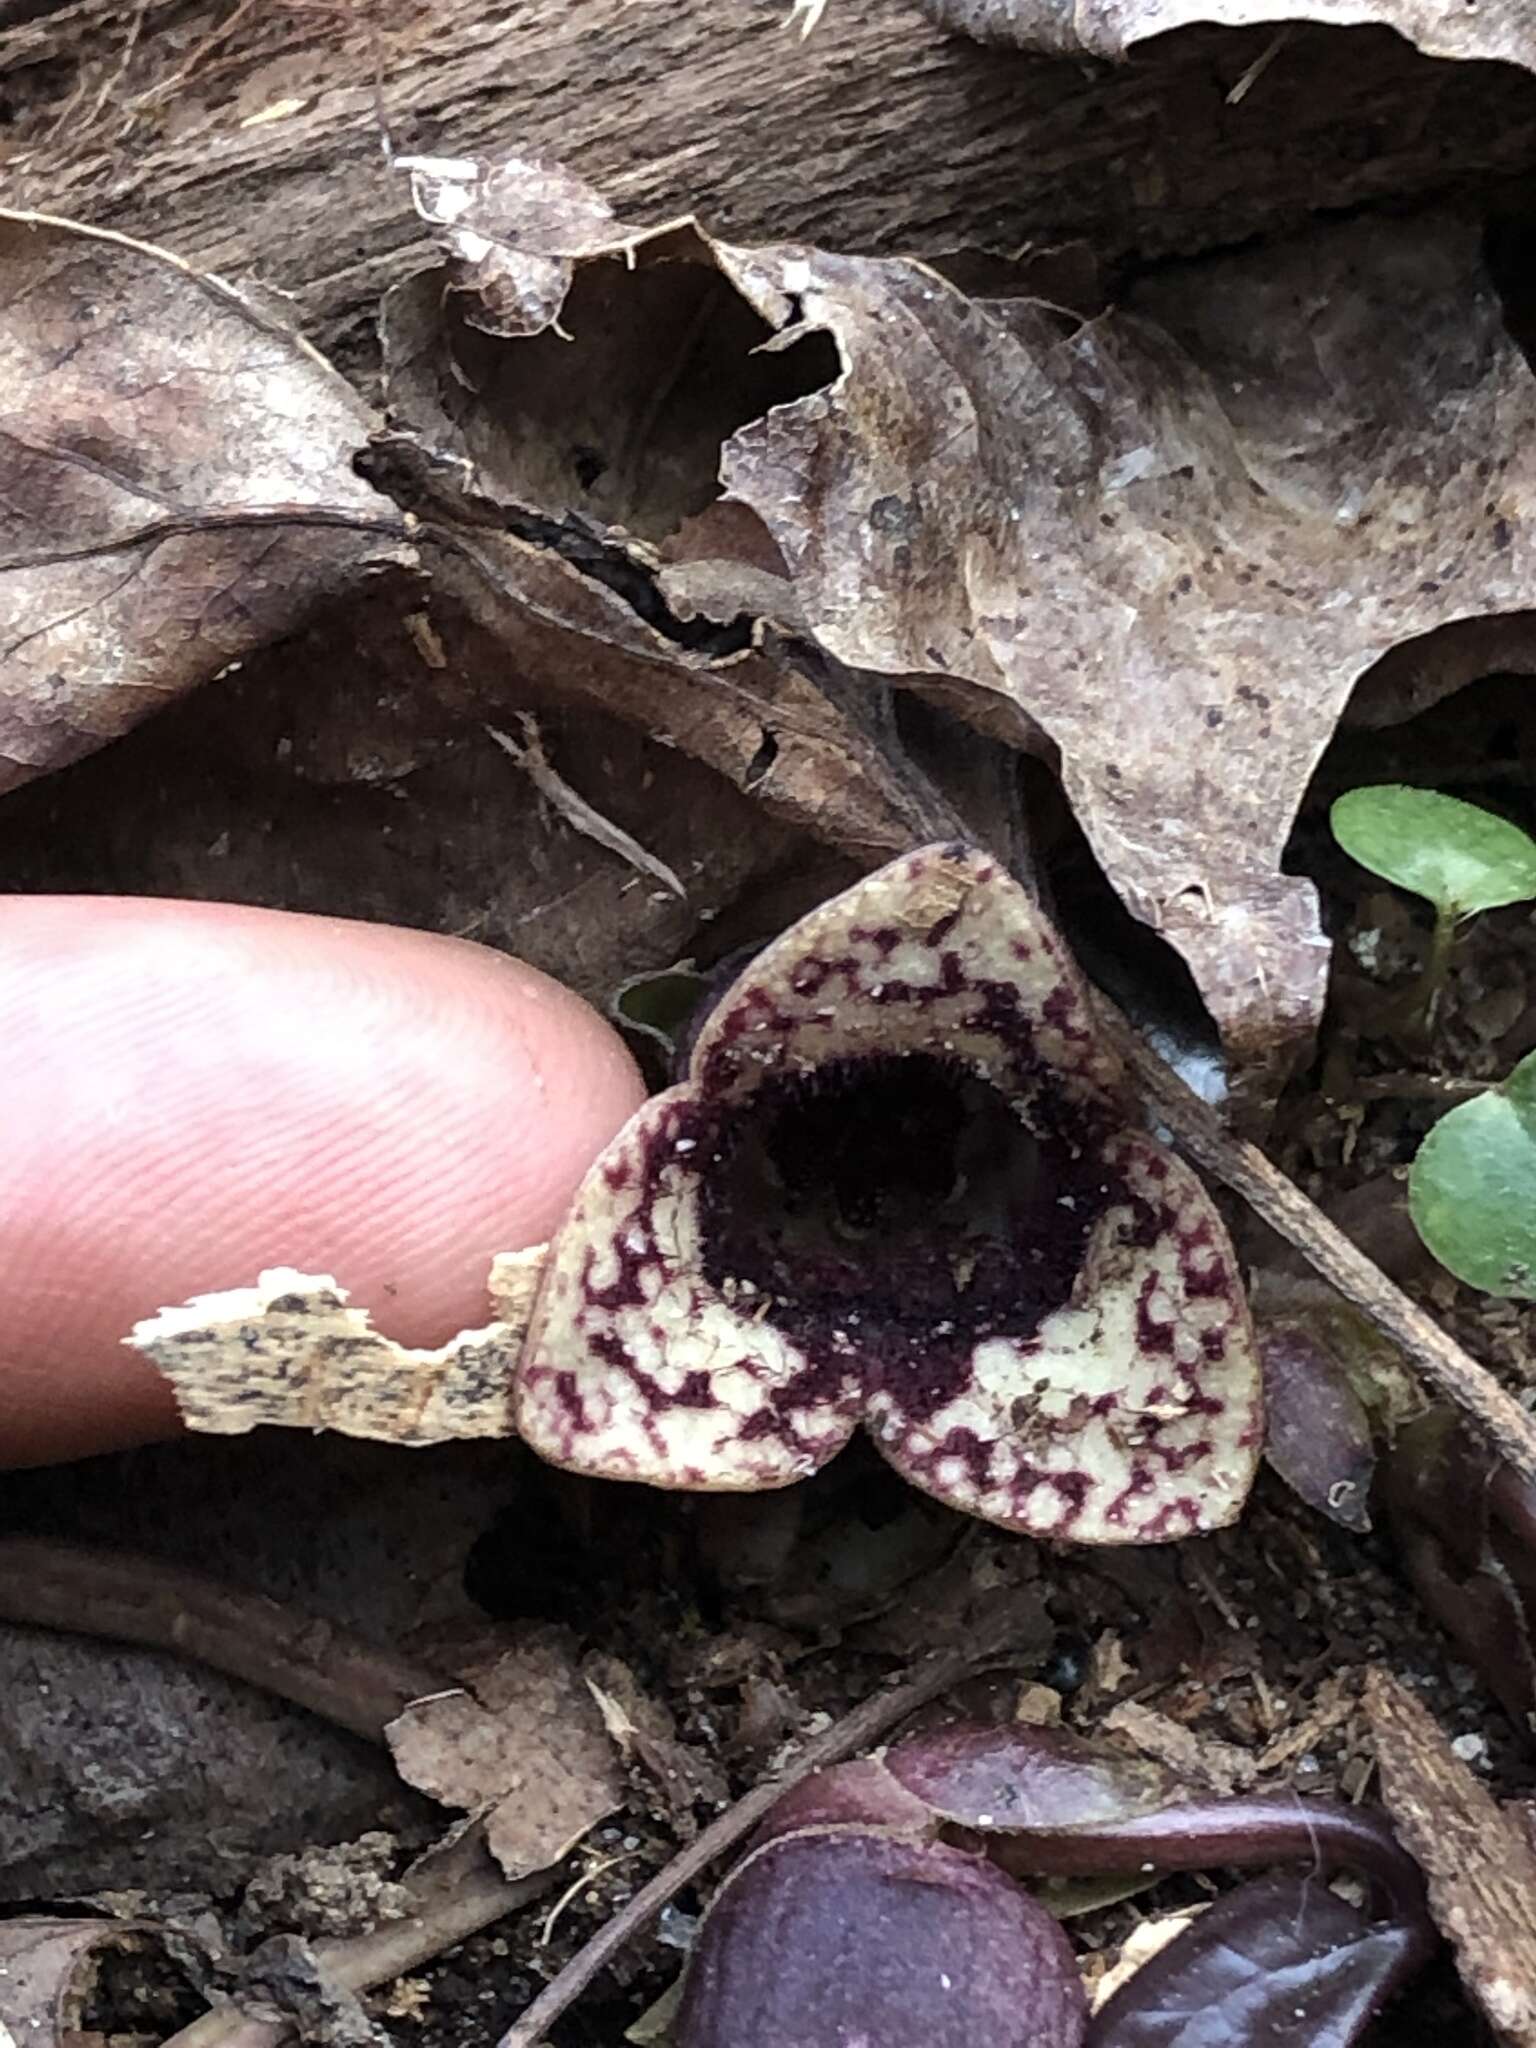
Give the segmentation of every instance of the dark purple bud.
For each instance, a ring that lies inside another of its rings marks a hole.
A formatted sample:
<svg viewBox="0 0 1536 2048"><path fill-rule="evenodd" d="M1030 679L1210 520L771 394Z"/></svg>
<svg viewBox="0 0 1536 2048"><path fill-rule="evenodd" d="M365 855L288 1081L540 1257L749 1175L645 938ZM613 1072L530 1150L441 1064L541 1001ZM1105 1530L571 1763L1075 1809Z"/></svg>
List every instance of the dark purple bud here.
<svg viewBox="0 0 1536 2048"><path fill-rule="evenodd" d="M849 1830L823 1830L777 1838L753 1852L728 1879L707 1918L687 1972L675 2032L678 2048L1079 2048L1087 2019L1086 2003L1070 1946L1054 1918L984 1859L949 1846Z"/></svg>
<svg viewBox="0 0 1536 2048"><path fill-rule="evenodd" d="M1261 1326L1259 1348L1263 1368L1267 1424L1264 1456L1282 1480L1306 1503L1352 1531L1365 1534L1371 1526L1367 1506L1375 1468L1375 1449L1369 1416L1342 1366L1315 1332L1299 1323L1286 1321Z"/></svg>
<svg viewBox="0 0 1536 2048"><path fill-rule="evenodd" d="M1392 1920L1372 1921L1313 1876L1273 1875L1251 1881L1215 1901L1181 1934L1151 1958L1103 2006L1089 2025L1088 2048L1301 2048L1351 2048L1371 2019L1431 1955L1438 1938L1421 1905Z"/></svg>

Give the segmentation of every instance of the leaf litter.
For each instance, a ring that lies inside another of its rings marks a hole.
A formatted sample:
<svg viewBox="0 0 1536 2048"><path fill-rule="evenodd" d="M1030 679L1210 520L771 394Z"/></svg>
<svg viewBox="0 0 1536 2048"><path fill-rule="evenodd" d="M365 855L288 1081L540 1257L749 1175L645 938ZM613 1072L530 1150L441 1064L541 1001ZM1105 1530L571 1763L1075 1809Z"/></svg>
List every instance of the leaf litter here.
<svg viewBox="0 0 1536 2048"><path fill-rule="evenodd" d="M21 774L60 765L134 722L154 700L135 681L165 661L167 609L157 587L259 589L236 626L177 639L167 695L261 652L381 566L433 575L433 604L523 669L688 751L778 821L803 871L815 838L870 866L965 816L908 745L899 698L920 688L1057 768L1100 864L1123 903L1182 950L1241 1070L1286 1064L1319 1020L1326 953L1310 884L1282 863L1288 829L1357 681L1427 649L1405 716L1460 678L1436 633L1517 613L1529 571L1522 529L1528 382L1465 219L1347 223L1260 250L1169 268L1086 320L1027 299L972 299L921 265L716 244L689 224L628 236L602 201L557 165L417 166L418 204L438 221L446 266L391 302L388 431L319 373L315 472L288 497L178 500L171 535L135 506L121 526L94 505L85 558L122 551L154 603L102 608L89 577L42 588L48 622L79 601L127 686L103 702L64 692L19 648L6 670ZM1260 1487L1244 1529L1190 1550L1159 1613L1135 1553L1085 1575L1048 1556L1042 1569L1136 1657L1109 1686L1139 1685L1115 1726L1232 1784L1269 1771L1358 1787L1368 1748L1359 1702L1318 1670L1351 1672L1388 1611L1377 1563ZM609 1739L567 1659L514 1686L504 1650L497 1701L453 1690L410 1709L417 1775L471 1814L502 1815L510 1866L532 1872L593 1825L592 1900L614 1897L600 1871L635 1854L652 1869L667 1846L658 1832L603 1844ZM739 1665L719 1704L667 1671L677 1552L623 1625L624 1571L612 1559L607 1635L673 1704L652 1721L607 1665L609 1728L646 1734L658 1786L696 1749L706 1768L664 1824L680 1837L728 1779L715 1720L772 1684L781 1726L860 1687L901 1634L880 1616L859 1650L844 1611L797 1591L794 1628L750 1616L761 1587L729 1595L773 1661ZM599 1796L543 1817L521 1797L531 1736L514 1718L545 1687L547 1728L588 1727ZM1524 1998L1498 1925L1463 1941L1474 1992L1511 2039L1523 2038ZM637 324L668 367L658 393L610 374ZM305 1419L337 1425L349 1390L320 1345ZM1438 1669L1433 1636L1397 1615L1390 1641L1421 1677ZM301 1352L311 1305L347 1340L368 1334L335 1297L292 1310ZM651 846L644 809L598 842L620 863ZM606 818L578 786L545 787L562 826ZM1437 1705L1482 1743L1480 1703L1449 1687ZM1022 1691L1072 1701L1037 1674L1059 1675L1032 1640ZM264 1307L227 1302L230 1332L262 1342ZM303 575L271 573L293 524L305 528ZM1106 732L1104 677L1139 679ZM586 351L561 381L526 353ZM34 553L10 559L13 576L75 569ZM928 1578L949 1598L954 1562L919 1569L913 1612ZM742 358L733 381L706 374L714 343ZM503 732L538 714L513 697L493 714ZM153 307L135 251L125 302ZM485 1421L507 1354L483 1360ZM186 273L240 332L242 307ZM591 1527L586 1491L572 1481L570 1525ZM128 420L129 479L151 474ZM710 1587L708 1556L687 1561L684 1584ZM452 671L435 624L416 643ZM419 1395L420 1361L385 1361ZM250 1420L296 1419L272 1398ZM1262 1592L1253 1558L1288 1592Z"/></svg>

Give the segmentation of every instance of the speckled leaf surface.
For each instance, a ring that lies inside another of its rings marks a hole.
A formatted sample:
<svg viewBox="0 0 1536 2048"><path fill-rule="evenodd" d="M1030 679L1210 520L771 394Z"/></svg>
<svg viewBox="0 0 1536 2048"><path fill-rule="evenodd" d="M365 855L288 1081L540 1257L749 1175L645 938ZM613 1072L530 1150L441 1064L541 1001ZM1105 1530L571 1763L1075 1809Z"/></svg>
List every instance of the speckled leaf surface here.
<svg viewBox="0 0 1536 2048"><path fill-rule="evenodd" d="M1059 748L1064 785L1104 870L1131 908L1182 951L1234 1055L1253 1058L1306 1032L1320 1014L1327 954L1310 883L1280 871L1285 842L1308 781L1357 681L1394 646L1450 621L1527 607L1536 559L1531 516L1536 387L1482 267L1477 224L1448 218L1322 228L1290 244L1160 273L1111 314L1081 325L1027 300L973 302L918 267L809 253L721 256L763 308L793 299L795 318L833 331L847 368L836 386L743 429L724 451L727 491L756 509L786 556L806 618L839 658L872 671L943 674L1013 698Z"/></svg>
<svg viewBox="0 0 1536 2048"><path fill-rule="evenodd" d="M592 1168L553 1247L516 1379L516 1425L543 1457L580 1471L680 1488L740 1490L787 1485L824 1465L862 1422L894 1468L947 1504L1015 1529L1101 1542L1165 1540L1224 1524L1238 1512L1252 1477L1262 1427L1258 1364L1236 1263L1215 1209L1195 1175L1133 1125L1114 1056L1098 1042L1077 968L1023 891L987 856L937 846L900 859L812 913L761 954L723 998L695 1042L687 1081L647 1103Z"/></svg>

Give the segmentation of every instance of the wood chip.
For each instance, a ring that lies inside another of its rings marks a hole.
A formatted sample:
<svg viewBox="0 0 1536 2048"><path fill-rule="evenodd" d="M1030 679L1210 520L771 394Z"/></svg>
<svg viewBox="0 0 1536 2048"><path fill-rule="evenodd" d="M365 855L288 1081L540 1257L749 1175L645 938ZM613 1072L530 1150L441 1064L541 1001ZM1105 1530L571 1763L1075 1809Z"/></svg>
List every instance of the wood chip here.
<svg viewBox="0 0 1536 2048"><path fill-rule="evenodd" d="M1469 1769L1456 1758L1447 1739L1424 1707L1393 1674L1378 1666L1367 1675L1365 1702L1377 1752L1384 1801L1403 1842L1424 1869L1434 1921L1455 1949L1462 1980L1501 2040L1520 2048L1536 2048L1536 1850L1518 1816L1500 1806Z"/></svg>
<svg viewBox="0 0 1536 2048"><path fill-rule="evenodd" d="M1256 1762L1250 1752L1230 1743L1199 1735L1192 1729L1147 1706L1129 1700L1113 1707L1100 1724L1106 1732L1126 1736L1142 1753L1167 1765L1181 1776L1222 1796L1252 1788L1257 1776Z"/></svg>

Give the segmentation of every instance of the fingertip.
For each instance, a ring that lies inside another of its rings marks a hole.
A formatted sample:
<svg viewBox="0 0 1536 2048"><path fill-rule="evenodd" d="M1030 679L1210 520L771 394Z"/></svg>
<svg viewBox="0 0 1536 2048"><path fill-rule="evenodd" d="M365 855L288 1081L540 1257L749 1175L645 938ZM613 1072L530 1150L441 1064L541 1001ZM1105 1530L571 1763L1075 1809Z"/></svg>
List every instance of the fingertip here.
<svg viewBox="0 0 1536 2048"><path fill-rule="evenodd" d="M31 1463L144 1441L175 1430L175 1406L158 1374L120 1341L135 1321L192 1295L250 1283L269 1265L331 1274L401 1342L430 1346L486 1318L489 1258L549 1236L586 1166L643 1098L645 1085L616 1032L577 996L525 964L460 940L378 926L222 905L86 898L15 898L0 906L0 1043L5 1047L13 1102L0 1169L0 1463Z"/></svg>

